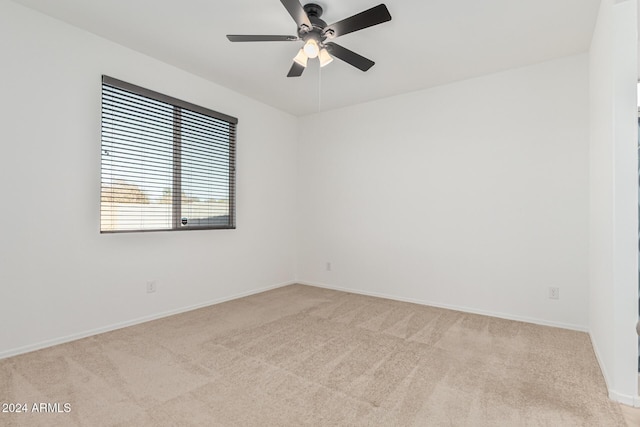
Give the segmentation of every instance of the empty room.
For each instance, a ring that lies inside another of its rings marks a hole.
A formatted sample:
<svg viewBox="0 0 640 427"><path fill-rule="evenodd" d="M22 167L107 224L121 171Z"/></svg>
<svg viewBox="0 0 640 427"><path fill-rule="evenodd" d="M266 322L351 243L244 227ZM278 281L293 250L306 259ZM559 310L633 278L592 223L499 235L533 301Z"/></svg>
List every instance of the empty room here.
<svg viewBox="0 0 640 427"><path fill-rule="evenodd" d="M328 426L640 426L638 318L639 314L638 9L637 0L432 0L386 1L210 0L0 0L0 190L2 194L0 255L0 426Z"/></svg>

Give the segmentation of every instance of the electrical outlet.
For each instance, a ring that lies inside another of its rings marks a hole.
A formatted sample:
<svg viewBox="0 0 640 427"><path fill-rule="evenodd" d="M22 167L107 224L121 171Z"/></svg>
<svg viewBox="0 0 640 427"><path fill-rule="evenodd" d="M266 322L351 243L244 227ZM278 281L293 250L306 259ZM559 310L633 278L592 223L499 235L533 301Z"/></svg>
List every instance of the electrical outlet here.
<svg viewBox="0 0 640 427"><path fill-rule="evenodd" d="M153 280L147 282L147 288L146 286L147 292L148 293L152 293L156 292L157 288L157 284L155 280Z"/></svg>
<svg viewBox="0 0 640 427"><path fill-rule="evenodd" d="M549 299L559 299L559 288L557 287L549 287Z"/></svg>
<svg viewBox="0 0 640 427"><path fill-rule="evenodd" d="M331 262L326 262L326 271L331 271L332 269Z"/></svg>

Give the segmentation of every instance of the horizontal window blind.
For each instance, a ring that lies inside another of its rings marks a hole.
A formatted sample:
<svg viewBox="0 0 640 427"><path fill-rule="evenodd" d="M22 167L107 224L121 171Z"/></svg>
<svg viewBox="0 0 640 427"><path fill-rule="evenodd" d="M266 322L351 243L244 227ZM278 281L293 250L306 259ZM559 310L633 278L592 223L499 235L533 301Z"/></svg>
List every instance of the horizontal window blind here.
<svg viewBox="0 0 640 427"><path fill-rule="evenodd" d="M102 151L101 174L101 232L108 232L235 228L235 160L237 119L103 75L102 88L102 130L101 135Z"/></svg>

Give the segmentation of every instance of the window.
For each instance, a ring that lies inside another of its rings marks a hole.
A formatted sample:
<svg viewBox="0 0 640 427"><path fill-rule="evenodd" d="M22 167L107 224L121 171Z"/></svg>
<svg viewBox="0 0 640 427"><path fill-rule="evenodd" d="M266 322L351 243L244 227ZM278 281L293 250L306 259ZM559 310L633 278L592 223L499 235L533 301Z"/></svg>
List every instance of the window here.
<svg viewBox="0 0 640 427"><path fill-rule="evenodd" d="M102 76L101 187L101 232L213 229L235 228L235 140L237 119L232 117L111 78Z"/></svg>

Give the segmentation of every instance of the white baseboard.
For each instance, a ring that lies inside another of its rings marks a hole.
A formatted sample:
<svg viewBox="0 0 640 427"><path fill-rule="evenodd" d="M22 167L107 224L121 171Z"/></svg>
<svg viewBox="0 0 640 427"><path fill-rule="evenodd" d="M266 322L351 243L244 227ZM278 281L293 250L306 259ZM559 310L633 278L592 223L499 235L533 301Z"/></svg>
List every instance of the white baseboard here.
<svg viewBox="0 0 640 427"><path fill-rule="evenodd" d="M224 297L188 306L130 320L61 337L0 352L0 359L6 358L73 341L126 327L135 325L162 318L206 307L232 300L264 292L270 290L298 283L295 281L290 281L277 284Z"/></svg>
<svg viewBox="0 0 640 427"><path fill-rule="evenodd" d="M636 396L627 395L615 392L616 391L609 390L608 396L610 400L620 403L624 405L633 407L640 408L640 397Z"/></svg>
<svg viewBox="0 0 640 427"><path fill-rule="evenodd" d="M594 341L593 337L590 331L589 336L598 364L603 375L610 399L617 401L619 401L612 396L618 394L611 391L610 383L611 385L610 377L606 369L605 365L602 361L600 354L601 354L595 340Z"/></svg>
<svg viewBox="0 0 640 427"><path fill-rule="evenodd" d="M589 332L586 326L556 322L505 313L483 310L467 307L440 303L431 301L415 299L380 293L364 291L356 289L346 288L320 283L313 282L297 281L297 283L305 285L318 287L369 296L377 297L399 301L447 309L469 313L529 323L566 329L584 332Z"/></svg>
<svg viewBox="0 0 640 427"><path fill-rule="evenodd" d="M607 371L604 363L602 363L599 349L590 332L589 334L590 338L595 355L601 371L603 375L608 392L608 397L612 400L625 405L635 407L640 407L640 397L626 394L620 393L612 389L610 385L611 384L610 377Z"/></svg>

